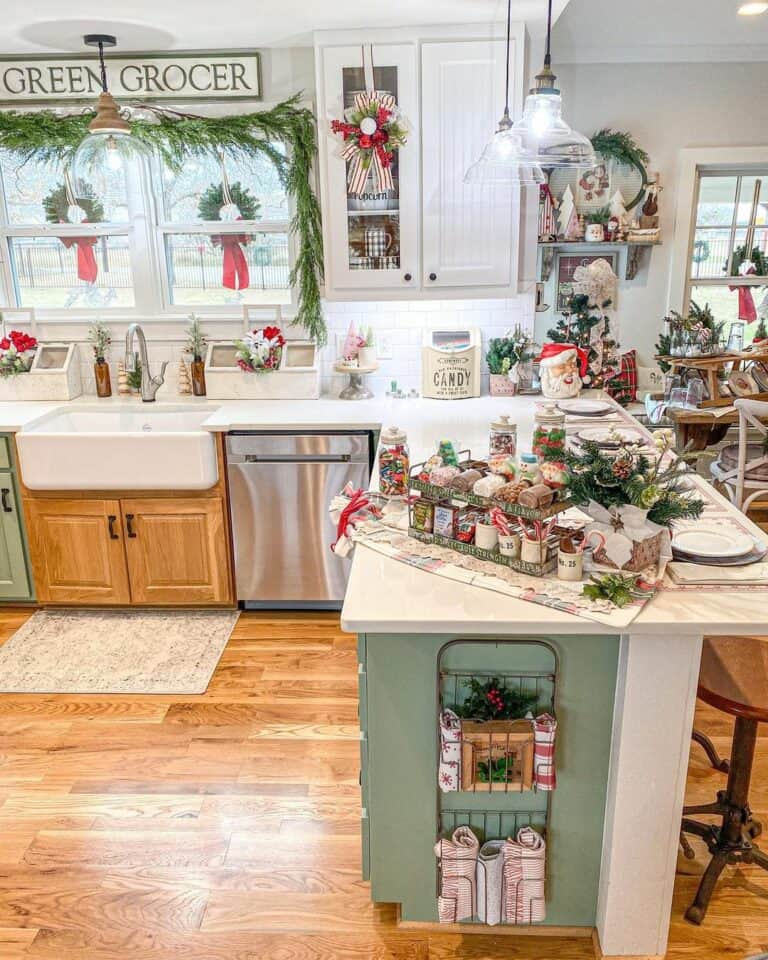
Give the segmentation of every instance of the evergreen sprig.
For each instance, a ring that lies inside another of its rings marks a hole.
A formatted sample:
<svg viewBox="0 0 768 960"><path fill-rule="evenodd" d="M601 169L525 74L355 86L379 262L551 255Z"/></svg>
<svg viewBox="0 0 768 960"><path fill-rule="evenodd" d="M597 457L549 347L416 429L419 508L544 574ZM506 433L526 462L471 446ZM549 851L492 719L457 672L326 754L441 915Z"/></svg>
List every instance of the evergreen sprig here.
<svg viewBox="0 0 768 960"><path fill-rule="evenodd" d="M648 153L638 145L631 134L627 132L614 131L609 128L603 128L592 136L591 141L593 148L602 158L614 160L620 164L639 168L645 176L645 168L650 159Z"/></svg>
<svg viewBox="0 0 768 960"><path fill-rule="evenodd" d="M476 678L470 678L469 684L470 692L466 700L453 708L459 717L484 721L523 718L529 710L533 710L537 704L537 693L527 693L522 690L508 687L498 677L494 677L482 682Z"/></svg>
<svg viewBox="0 0 768 960"><path fill-rule="evenodd" d="M213 157L218 161L222 150L235 159L251 160L257 156L265 156L273 163L288 195L292 197L295 211L289 228L298 238L295 263L288 281L298 288L298 313L296 319L319 344L325 343L327 335L320 302L320 285L323 275L323 252L320 206L312 184L312 171L316 150L315 120L310 110L299 105L302 94L297 94L267 111L221 117L201 117L141 103L140 110L152 118L131 118L132 135L153 149L172 171L179 172L190 158ZM29 113L14 111L0 112L0 147L14 153L22 164L31 160L63 168L69 165L79 144L87 134L92 113L62 116L46 110ZM286 144L286 151L281 150L275 143Z"/></svg>
<svg viewBox="0 0 768 960"><path fill-rule="evenodd" d="M637 584L637 575L624 575L619 574L607 574L601 577L591 576L589 580L584 586L582 591L583 595L592 600L598 600L605 599L621 609L633 600L633 593Z"/></svg>

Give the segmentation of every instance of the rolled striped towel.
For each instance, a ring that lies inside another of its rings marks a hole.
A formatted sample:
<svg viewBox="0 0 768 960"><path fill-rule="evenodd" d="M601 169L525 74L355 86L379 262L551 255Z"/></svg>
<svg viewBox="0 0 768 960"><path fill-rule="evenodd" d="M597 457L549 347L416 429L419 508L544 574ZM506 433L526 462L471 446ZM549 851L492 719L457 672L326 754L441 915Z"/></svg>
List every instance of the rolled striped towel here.
<svg viewBox="0 0 768 960"><path fill-rule="evenodd" d="M476 913L476 874L479 845L478 839L468 826L460 826L455 830L450 839L441 839L435 844L434 851L441 863L442 881L440 895L438 899L438 914L440 923L453 922L472 918Z"/></svg>
<svg viewBox="0 0 768 960"><path fill-rule="evenodd" d="M507 923L517 923L524 924L544 921L546 916L545 893L545 865L546 845L540 834L531 827L524 827L519 830L515 840L507 839L503 847L504 869L504 898Z"/></svg>
<svg viewBox="0 0 768 960"><path fill-rule="evenodd" d="M461 720L455 712L449 709L445 709L440 714L440 758L438 776L438 784L442 792L459 791L460 773L462 730Z"/></svg>
<svg viewBox="0 0 768 960"><path fill-rule="evenodd" d="M534 732L534 777L536 788L543 791L553 791L556 787L555 748L555 741L557 722L550 714L542 714L533 720Z"/></svg>
<svg viewBox="0 0 768 960"><path fill-rule="evenodd" d="M503 884L503 869L504 865L503 850L506 841L500 840L486 841L479 850L477 868L477 911L479 921L493 926L504 921L504 915L502 898Z"/></svg>

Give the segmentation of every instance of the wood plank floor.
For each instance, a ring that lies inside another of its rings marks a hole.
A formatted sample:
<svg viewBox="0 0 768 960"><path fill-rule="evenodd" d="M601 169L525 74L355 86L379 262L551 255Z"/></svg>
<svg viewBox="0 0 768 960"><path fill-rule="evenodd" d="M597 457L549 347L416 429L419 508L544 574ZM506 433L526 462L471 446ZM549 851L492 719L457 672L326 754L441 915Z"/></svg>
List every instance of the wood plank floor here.
<svg viewBox="0 0 768 960"><path fill-rule="evenodd" d="M188 697L0 695L0 959L5 960L422 960L553 960L593 960L591 942L398 931L392 905L372 905L359 873L356 664L354 639L341 633L336 616L242 615L206 695ZM681 920L698 879L678 877L669 957L678 960L738 960L768 949L768 877L751 868L729 868L703 928L697 929ZM689 779L689 797L708 801L722 784L722 776L709 769L698 747L693 748ZM759 745L753 797L756 812L768 815L768 730ZM730 722L709 708L700 709L698 722L727 754ZM0 611L0 643L26 619L27 611Z"/></svg>

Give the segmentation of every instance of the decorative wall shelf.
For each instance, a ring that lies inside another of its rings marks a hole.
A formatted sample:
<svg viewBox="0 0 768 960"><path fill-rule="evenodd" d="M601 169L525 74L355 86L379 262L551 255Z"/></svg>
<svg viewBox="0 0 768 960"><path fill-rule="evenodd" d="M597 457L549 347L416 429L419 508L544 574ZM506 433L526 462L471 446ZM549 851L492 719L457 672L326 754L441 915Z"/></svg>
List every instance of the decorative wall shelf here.
<svg viewBox="0 0 768 960"><path fill-rule="evenodd" d="M608 241L600 243L596 242L558 240L554 241L539 242L540 253L539 280L546 283L551 275L557 251L569 251L575 253L595 254L626 250L626 258L624 270L624 279L632 280L637 276L646 251L650 247L661 245L662 240L650 241Z"/></svg>

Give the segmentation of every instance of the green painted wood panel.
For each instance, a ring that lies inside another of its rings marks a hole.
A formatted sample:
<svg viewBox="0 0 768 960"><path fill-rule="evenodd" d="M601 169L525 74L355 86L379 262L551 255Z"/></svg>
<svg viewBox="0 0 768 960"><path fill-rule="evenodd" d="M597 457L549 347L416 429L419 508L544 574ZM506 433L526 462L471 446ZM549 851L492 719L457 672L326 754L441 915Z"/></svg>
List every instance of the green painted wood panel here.
<svg viewBox="0 0 768 960"><path fill-rule="evenodd" d="M0 510L0 600L31 600L30 580L28 574L22 530L23 522L19 507L13 475L10 471L2 470L0 474L0 489L7 491L4 496L4 505Z"/></svg>
<svg viewBox="0 0 768 960"><path fill-rule="evenodd" d="M365 639L367 692L368 764L363 776L367 785L372 900L401 903L404 920L433 921L437 919L434 845L437 831L437 686L436 671L439 649L453 637L425 635L367 635ZM558 729L558 788L552 796L548 843L547 924L593 926L595 921L619 640L617 636L577 636L548 638L560 660L557 697ZM488 642L481 645L451 650L452 666L506 670L538 669L541 665L541 648L530 645L509 647ZM547 803L542 794L495 795L492 799L466 794L443 795L442 803L463 809L484 805L498 809L524 808Z"/></svg>

